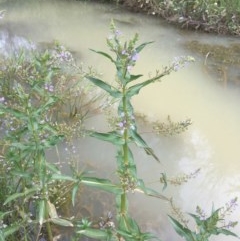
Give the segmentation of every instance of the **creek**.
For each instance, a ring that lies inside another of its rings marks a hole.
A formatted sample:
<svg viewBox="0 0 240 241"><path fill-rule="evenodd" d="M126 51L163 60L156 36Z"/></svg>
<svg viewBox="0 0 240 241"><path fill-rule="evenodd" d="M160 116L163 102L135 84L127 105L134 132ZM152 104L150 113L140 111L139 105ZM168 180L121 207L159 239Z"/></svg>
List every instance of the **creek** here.
<svg viewBox="0 0 240 241"><path fill-rule="evenodd" d="M106 42L109 32L110 20L114 19L117 26L126 38L131 38L135 32L139 33L140 42L155 41L144 49L136 66L133 71L137 74L142 74L146 77L172 62L175 56L190 55L194 57L196 61L188 66L163 78L162 82L146 87L138 96L133 98L133 104L136 111L145 115L149 122L160 121L166 121L168 114L174 122L190 118L193 122L187 131L181 134L167 137L154 135L145 130L144 137L160 158L161 164L157 163L142 151L135 149L134 153L138 166L139 176L152 187L158 190L162 189L159 179L162 172L166 172L170 177L184 173L188 174L193 173L200 168L200 173L188 182L177 187L168 187L164 195L173 197L176 205L186 212L194 213L197 205L203 208L206 213L210 213L213 205L217 208L222 206L240 194L240 113L239 109L240 97L239 80L240 82L239 64L225 64L224 59L218 60L211 58L215 53L211 46L219 46L219 51L232 46L237 46L239 39L196 32L191 32L175 28L167 23L152 16L146 16L139 13L131 13L120 9L113 5L107 5L77 1L8 1L1 1L0 10L6 10L4 18L0 20L1 27L6 32L1 32L1 40L0 49L4 52L11 41L17 46L26 46L25 39L38 43L49 43L56 40L74 52L76 58L87 66L93 66L110 82L114 80L114 69L110 62L88 50L91 48L96 50L107 51ZM135 193L130 196L134 216L143 223L148 230L152 231L165 241L178 241L183 240L174 231L167 220L168 205L162 201ZM84 138L75 142L76 154L81 162L88 163L108 177L112 177L115 166L115 149L109 144L90 138ZM96 115L88 121L87 126L100 130L107 128L102 115ZM227 241L237 240L235 238L223 236L216 236L210 240ZM240 216L240 210L238 206L231 216L231 221L238 221ZM204 53L198 50L200 46L210 46ZM240 224L233 231L240 235ZM236 58L240 60L240 54L235 50ZM61 152L64 157L64 146ZM207 60L212 61L206 66Z"/></svg>

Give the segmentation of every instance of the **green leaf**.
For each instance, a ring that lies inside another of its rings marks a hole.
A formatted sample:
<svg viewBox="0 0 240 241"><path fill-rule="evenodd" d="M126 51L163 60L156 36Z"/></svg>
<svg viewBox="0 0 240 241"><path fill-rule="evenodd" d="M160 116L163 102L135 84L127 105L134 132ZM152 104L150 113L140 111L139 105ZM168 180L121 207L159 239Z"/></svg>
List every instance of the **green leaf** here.
<svg viewBox="0 0 240 241"><path fill-rule="evenodd" d="M149 79L149 80L143 82L132 86L128 88L127 93L127 95L129 98L135 95L139 94L140 90L144 87L154 82L154 80L153 79Z"/></svg>
<svg viewBox="0 0 240 241"><path fill-rule="evenodd" d="M3 220L4 216L9 214L13 212L14 211L9 211L5 212L0 212L0 220Z"/></svg>
<svg viewBox="0 0 240 241"><path fill-rule="evenodd" d="M128 224L130 227L131 232L132 232L140 234L140 228L137 223L133 218L129 217L128 216L128 221L127 219Z"/></svg>
<svg viewBox="0 0 240 241"><path fill-rule="evenodd" d="M92 51L98 54L102 55L107 58L112 62L115 63L115 62L112 57L108 54L104 52L100 51L95 51L97 50L89 49Z"/></svg>
<svg viewBox="0 0 240 241"><path fill-rule="evenodd" d="M21 170L13 170L11 173L19 177L30 178L33 176L33 173L25 172Z"/></svg>
<svg viewBox="0 0 240 241"><path fill-rule="evenodd" d="M123 145L125 142L123 136L116 132L117 131L113 131L111 132L106 133L94 132L89 132L91 137L94 137L104 141L107 141L113 144L118 145Z"/></svg>
<svg viewBox="0 0 240 241"><path fill-rule="evenodd" d="M130 81L129 79L128 83L137 79L143 76L144 75L139 74L141 75L131 75L130 77Z"/></svg>
<svg viewBox="0 0 240 241"><path fill-rule="evenodd" d="M47 162L46 163L46 167L51 171L56 174L61 174L61 173L57 166L51 163Z"/></svg>
<svg viewBox="0 0 240 241"><path fill-rule="evenodd" d="M70 181L75 182L77 181L75 178L70 176L56 173L54 173L51 177L51 179L56 180Z"/></svg>
<svg viewBox="0 0 240 241"><path fill-rule="evenodd" d="M8 108L4 108L3 111L13 115L15 117L21 119L26 119L26 114L25 113L20 111L16 109Z"/></svg>
<svg viewBox="0 0 240 241"><path fill-rule="evenodd" d="M143 180L141 179L139 179L138 182L138 187L134 190L141 192L142 192L147 195L150 196L162 199L162 200L169 201L169 199L163 195L162 195L156 191L150 188L146 187Z"/></svg>
<svg viewBox="0 0 240 241"><path fill-rule="evenodd" d="M167 187L167 178L166 173L161 173L160 182L162 182L164 184L163 187L163 192Z"/></svg>
<svg viewBox="0 0 240 241"><path fill-rule="evenodd" d="M75 206L75 200L77 192L79 188L79 183L76 183L73 188L72 191L72 205Z"/></svg>
<svg viewBox="0 0 240 241"><path fill-rule="evenodd" d="M5 241L4 234L2 229L0 229L0 241Z"/></svg>
<svg viewBox="0 0 240 241"><path fill-rule="evenodd" d="M95 239L105 240L107 239L109 235L106 231L98 229L89 228L85 228L87 229L80 230L75 233L86 235L85 236Z"/></svg>
<svg viewBox="0 0 240 241"><path fill-rule="evenodd" d="M171 223L176 232L182 237L184 237L186 241L195 241L191 231L187 228L185 227L175 219L170 216L169 215L170 221Z"/></svg>
<svg viewBox="0 0 240 241"><path fill-rule="evenodd" d="M11 235L17 231L18 231L18 230L20 227L20 225L16 224L12 224L14 225L10 225L5 228L4 229L2 233L0 229L0 241L2 240L4 241L6 237L9 237L7 236Z"/></svg>
<svg viewBox="0 0 240 241"><path fill-rule="evenodd" d="M124 213L126 214L119 214L117 218L118 218L118 229L119 227L118 233L121 233L122 236L130 238L131 236L132 238L132 234L128 231L130 231L129 228L129 223L131 218L128 214Z"/></svg>
<svg viewBox="0 0 240 241"><path fill-rule="evenodd" d="M41 226L45 220L45 200L41 200L39 201L38 202L38 221Z"/></svg>
<svg viewBox="0 0 240 241"><path fill-rule="evenodd" d="M51 107L55 102L56 104L57 98L53 96L51 96L43 106L42 104L40 108L39 108L33 113L36 117L40 115L38 114L40 114L49 109L49 107Z"/></svg>
<svg viewBox="0 0 240 241"><path fill-rule="evenodd" d="M221 228L217 228L216 231L216 235L221 234L227 235L228 237L228 235L233 236L239 238L239 236L232 232L226 229Z"/></svg>
<svg viewBox="0 0 240 241"><path fill-rule="evenodd" d="M41 147L44 149L49 148L54 146L65 137L62 135L55 135L53 136L52 136L47 139L41 143Z"/></svg>
<svg viewBox="0 0 240 241"><path fill-rule="evenodd" d="M81 183L83 183L89 186L95 187L109 192L117 194L121 194L123 192L122 188L114 184L110 181L106 179L97 178L91 177L84 177L81 179Z"/></svg>
<svg viewBox="0 0 240 241"><path fill-rule="evenodd" d="M50 218L58 218L58 216L55 205L49 201L47 201L48 206L48 210Z"/></svg>
<svg viewBox="0 0 240 241"><path fill-rule="evenodd" d="M126 97L126 106L123 106L123 100L119 103L118 110L118 114L121 115L122 113L126 113L126 111L128 115L131 116L133 115L133 107L131 103L130 98Z"/></svg>
<svg viewBox="0 0 240 241"><path fill-rule="evenodd" d="M36 190L37 192L39 188L37 187L33 187L35 188L27 189L23 192L21 193L16 193L10 196L5 200L4 205L5 205L10 202L21 197L24 197L28 195L36 192Z"/></svg>
<svg viewBox="0 0 240 241"><path fill-rule="evenodd" d="M155 41L149 41L151 42L146 42L142 44L137 47L135 48L137 49L135 49L138 54L145 46L154 42Z"/></svg>
<svg viewBox="0 0 240 241"><path fill-rule="evenodd" d="M154 153L153 151L142 138L135 130L131 130L131 136L133 139L133 140L137 145L138 146L142 148L144 148L145 152L149 155L153 156L155 160L158 160L156 161L160 162L158 158Z"/></svg>
<svg viewBox="0 0 240 241"><path fill-rule="evenodd" d="M49 220L55 224L66 227L73 227L74 226L73 223L68 220L60 218L52 218Z"/></svg>
<svg viewBox="0 0 240 241"><path fill-rule="evenodd" d="M116 98L120 98L122 95L123 94L114 87L101 80L90 76L86 76L87 80L88 79L97 86L109 93L110 95Z"/></svg>
<svg viewBox="0 0 240 241"><path fill-rule="evenodd" d="M129 232L121 230L116 230L118 234L120 234L123 238L124 236L125 240L128 240L129 238L133 239L133 235Z"/></svg>

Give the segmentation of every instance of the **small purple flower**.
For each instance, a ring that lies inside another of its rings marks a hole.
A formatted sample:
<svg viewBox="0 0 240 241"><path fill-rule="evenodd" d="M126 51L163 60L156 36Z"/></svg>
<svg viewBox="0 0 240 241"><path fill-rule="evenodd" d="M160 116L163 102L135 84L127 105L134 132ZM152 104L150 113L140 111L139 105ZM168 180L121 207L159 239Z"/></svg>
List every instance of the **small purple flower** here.
<svg viewBox="0 0 240 241"><path fill-rule="evenodd" d="M126 49L122 50L121 54L127 56L129 55L127 51L125 50Z"/></svg>
<svg viewBox="0 0 240 241"><path fill-rule="evenodd" d="M121 129L122 128L124 127L124 123L123 122L119 122L118 125Z"/></svg>
<svg viewBox="0 0 240 241"><path fill-rule="evenodd" d="M4 103L5 99L4 97L0 97L0 103Z"/></svg>
<svg viewBox="0 0 240 241"><path fill-rule="evenodd" d="M45 90L49 90L47 91L52 92L54 91L54 86L53 85L45 84Z"/></svg>
<svg viewBox="0 0 240 241"><path fill-rule="evenodd" d="M238 206L237 202L237 198L234 198L230 200L229 205L230 208L234 209Z"/></svg>
<svg viewBox="0 0 240 241"><path fill-rule="evenodd" d="M131 57L131 61L135 61L134 62L138 60L139 56L139 55L136 51Z"/></svg>
<svg viewBox="0 0 240 241"><path fill-rule="evenodd" d="M120 36L122 34L121 31L117 30L115 30L115 36Z"/></svg>

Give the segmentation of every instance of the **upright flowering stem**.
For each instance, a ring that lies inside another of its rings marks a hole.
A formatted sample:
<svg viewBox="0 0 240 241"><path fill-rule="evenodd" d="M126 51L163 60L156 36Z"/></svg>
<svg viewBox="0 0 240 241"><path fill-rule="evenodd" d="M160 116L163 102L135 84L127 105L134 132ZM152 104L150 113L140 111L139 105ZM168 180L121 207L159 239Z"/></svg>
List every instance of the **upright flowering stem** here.
<svg viewBox="0 0 240 241"><path fill-rule="evenodd" d="M116 65L117 87L113 86L105 81L89 76L88 79L96 85L108 93L118 101L118 122L116 129L107 133L91 132L91 135L106 141L109 141L118 146L118 153L117 157L118 169L117 171L121 187L121 193L117 196L118 218L120 230L129 233L139 232L136 222L128 215L128 202L127 193L130 191L134 192L134 191L139 190L148 195L156 196L165 200L169 200L167 198L146 187L142 179L137 178L137 173L136 166L132 152L128 143L134 143L141 148L143 148L147 154L151 156L159 162L159 159L137 131L137 129L134 117L134 111L131 102L131 98L135 95L137 95L142 88L161 79L165 75L170 73L174 68L178 69L178 63L174 63L174 65L165 69L163 73L157 72L155 77L139 82L134 81L143 76L131 74L132 67L134 67L139 56L139 52L147 45L152 42L146 42L137 46L138 37L137 33L131 40L121 43L120 35L121 34L115 27L113 22L111 25L111 34L107 40L107 43L111 51L114 53L114 57L105 52L92 50L95 52L102 55ZM136 240L134 237L130 240Z"/></svg>
<svg viewBox="0 0 240 241"><path fill-rule="evenodd" d="M125 167L128 166L128 128L126 128L125 127L123 135L124 137L123 154L124 158L124 163ZM127 118L126 102L125 87L123 87L123 93L122 91L123 96L122 100L123 104L123 108L124 114Z"/></svg>

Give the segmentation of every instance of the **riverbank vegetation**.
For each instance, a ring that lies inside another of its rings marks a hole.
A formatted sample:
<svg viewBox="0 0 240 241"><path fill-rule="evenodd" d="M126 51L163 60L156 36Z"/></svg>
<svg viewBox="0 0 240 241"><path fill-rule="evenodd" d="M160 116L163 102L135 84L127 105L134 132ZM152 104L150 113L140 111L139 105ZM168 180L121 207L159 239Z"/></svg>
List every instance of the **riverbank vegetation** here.
<svg viewBox="0 0 240 241"><path fill-rule="evenodd" d="M207 32L222 34L240 35L240 2L237 0L171 0L111 0L116 3L122 5L126 7L132 11L138 12L142 12L146 13L150 15L161 17L165 19L171 23L178 25L182 28L196 30L201 30Z"/></svg>
<svg viewBox="0 0 240 241"><path fill-rule="evenodd" d="M139 132L136 116L130 99L139 93L144 87L159 81L165 76L177 71L187 63L193 61L192 57L184 56L176 58L171 65L157 71L154 77L138 82L144 76L131 74L141 52L150 42L138 44L138 34L124 43L122 33L112 23L111 28L111 34L107 39L107 44L111 54L96 50L91 51L108 59L116 67L116 83L111 85L100 78L91 67L85 70L77 65L70 51L58 44L50 49L14 52L13 56L2 57L0 76L0 128L1 132L0 151L0 204L0 241L31 240L51 241L59 239L66 240L80 240L84 236L97 240L120 241L133 241L160 240L157 236L142 229L140 223L132 217L128 204L130 194L136 192L159 199L161 205L162 200L168 203L175 212L175 216L168 216L176 232L188 241L208 241L212 235L226 235L237 236L228 229L238 224L225 219L236 207L237 198L230 201L225 207L217 209L212 208L212 213L206 214L200 207L196 207L196 213L190 215L196 223L193 227L182 217L182 213L175 206L172 199L159 192L147 187L143 180L138 177L137 166L132 149L132 143L152 157L153 161L160 162L154 151L145 141ZM73 138L81 138L85 136L93 137L112 144L116 149L116 165L115 176L112 180L96 177L94 173L83 170L81 166L77 168L78 163L59 156L58 145L71 145ZM80 219L73 216L68 215L63 211L66 204L74 206L78 201L90 193L80 194L82 186L87 186L110 193L116 198L113 206L108 206L108 210L114 210L96 220L91 220L87 214ZM109 131L103 133L93 130L87 130L84 124L87 117L103 107L105 95L108 95L115 107L110 106L115 114L113 118L114 122ZM169 126L161 125L156 131L159 135L159 129L164 129L173 134L169 127L173 127L176 133L186 130L191 121L179 122L175 126L169 118ZM170 184L174 182L168 178L167 174L163 173L158 183L165 188ZM71 230L71 237L65 237L66 228ZM68 165L69 172L65 172L61 165ZM191 176L186 175L181 181L186 182ZM70 196L70 204L66 199ZM53 151L55 155L48 154Z"/></svg>

